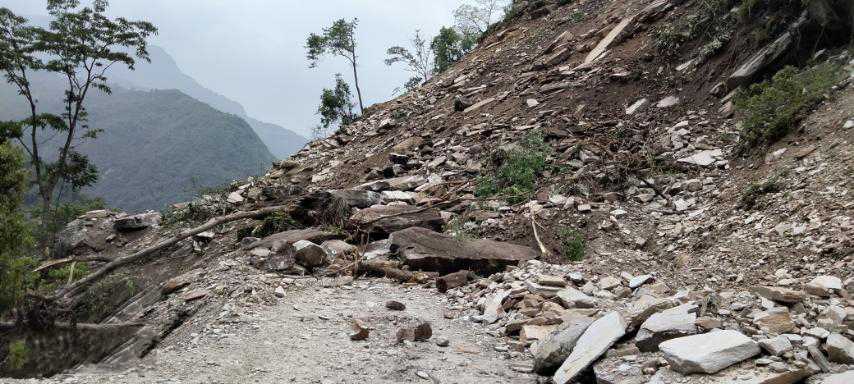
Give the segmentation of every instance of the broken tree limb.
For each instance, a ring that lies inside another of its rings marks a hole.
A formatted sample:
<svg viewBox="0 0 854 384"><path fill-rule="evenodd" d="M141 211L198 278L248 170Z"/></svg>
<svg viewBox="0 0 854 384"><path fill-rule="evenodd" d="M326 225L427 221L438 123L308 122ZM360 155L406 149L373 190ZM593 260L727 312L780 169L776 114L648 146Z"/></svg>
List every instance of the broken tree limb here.
<svg viewBox="0 0 854 384"><path fill-rule="evenodd" d="M533 215L532 214L532 219L531 219L533 231L534 236L537 243L543 256L551 256L551 253L545 245L544 245L539 236L537 229L538 224L536 222Z"/></svg>
<svg viewBox="0 0 854 384"><path fill-rule="evenodd" d="M49 269L62 266L69 263L78 262L110 262L115 259L98 255L94 255L92 256L78 257L74 257L52 260L47 261L37 268L32 271L36 273Z"/></svg>
<svg viewBox="0 0 854 384"><path fill-rule="evenodd" d="M126 256L120 257L106 264L100 269L70 285L60 290L51 299L67 299L81 292L90 285L106 276L111 272L120 267L134 262L165 248L176 244L180 241L223 224L243 219L267 215L289 207L285 205L267 207L253 211L243 212L239 212L213 219L201 226L186 230L173 237L158 243L133 254Z"/></svg>
<svg viewBox="0 0 854 384"><path fill-rule="evenodd" d="M359 269L368 272L385 276L403 283L411 281L415 276L412 272L403 270L395 267L390 263L377 262L373 261L364 261L359 263Z"/></svg>

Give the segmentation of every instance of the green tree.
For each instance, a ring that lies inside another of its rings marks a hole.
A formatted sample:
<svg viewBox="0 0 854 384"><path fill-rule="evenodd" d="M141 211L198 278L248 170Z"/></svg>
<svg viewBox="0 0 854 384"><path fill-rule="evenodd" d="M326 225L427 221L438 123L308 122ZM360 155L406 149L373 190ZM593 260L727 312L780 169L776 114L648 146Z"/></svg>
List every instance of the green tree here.
<svg viewBox="0 0 854 384"><path fill-rule="evenodd" d="M20 209L22 197L26 189L27 175L24 156L20 148L12 144L9 140L21 138L21 124L16 122L0 122L0 318L7 314L13 309L18 308L35 279L34 275L31 271L36 261L27 255L32 249L32 242L28 225Z"/></svg>
<svg viewBox="0 0 854 384"><path fill-rule="evenodd" d="M27 25L27 20L16 15L6 8L0 8L0 68L7 80L29 104L29 117L24 122L27 139L16 138L28 156L33 175L33 182L41 202L42 229L46 232L52 221L52 210L56 207L58 186L69 185L76 191L97 181L97 170L85 155L75 150L80 140L95 139L101 130L87 125L86 97L96 90L108 94L112 92L107 82L106 72L117 63L133 70L136 59L149 60L146 39L158 31L151 23L141 21L129 21L123 18L112 19L105 15L109 4L106 0L93 0L91 6L80 7L80 0L48 0L47 9L52 19L47 29ZM40 113L29 79L34 71L47 71L61 75L66 81L65 97L63 101L64 111L59 115ZM59 138L60 146L56 156L45 156L40 147L45 139L45 130L50 130Z"/></svg>
<svg viewBox="0 0 854 384"><path fill-rule="evenodd" d="M442 27L438 35L432 40L431 47L434 58L434 69L435 73L442 73L459 60L467 53L472 50L476 42L476 36L459 32L453 28L447 27Z"/></svg>
<svg viewBox="0 0 854 384"><path fill-rule="evenodd" d="M352 67L355 85L359 101L360 111L364 114L364 107L359 83L357 67L358 57L356 53L357 46L355 38L355 30L358 23L358 18L348 22L342 18L333 23L331 27L324 28L321 34L317 34L313 33L309 35L305 47L307 50L307 57L310 62L309 68L315 68L321 57L328 54L341 57L347 60Z"/></svg>
<svg viewBox="0 0 854 384"><path fill-rule="evenodd" d="M422 37L419 30L416 30L413 39L410 41L411 45L411 49L400 46L396 46L390 47L387 51L388 58L384 61L386 65L391 66L397 63L402 63L406 65L406 70L414 75L407 81L405 86L407 90L411 90L432 77L434 65L432 51L428 48L426 40Z"/></svg>
<svg viewBox="0 0 854 384"><path fill-rule="evenodd" d="M321 96L321 102L318 108L317 114L321 115L321 124L314 129L315 136L320 136L332 126L336 125L343 126L347 125L353 122L357 117L353 110L354 106L349 85L345 82L340 74L336 74L335 79L336 83L334 89L323 89Z"/></svg>

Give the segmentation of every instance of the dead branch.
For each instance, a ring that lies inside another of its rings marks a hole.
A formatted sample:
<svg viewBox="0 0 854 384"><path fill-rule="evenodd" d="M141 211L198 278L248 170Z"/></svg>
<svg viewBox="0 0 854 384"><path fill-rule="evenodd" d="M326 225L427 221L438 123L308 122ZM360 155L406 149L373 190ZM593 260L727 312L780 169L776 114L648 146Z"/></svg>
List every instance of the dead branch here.
<svg viewBox="0 0 854 384"><path fill-rule="evenodd" d="M253 218L270 214L289 207L285 205L267 207L254 211L240 212L210 220L204 225L194 228L186 230L173 237L160 242L152 246L130 255L118 258L110 262L97 271L60 290L51 299L67 299L81 292L90 285L106 276L111 272L120 267L134 262L165 248L176 244L182 240L214 228L223 224L247 218Z"/></svg>
<svg viewBox="0 0 854 384"><path fill-rule="evenodd" d="M363 261L358 264L360 270L385 276L403 283L408 282L413 280L414 276L413 272L406 271L395 267L389 263L369 261Z"/></svg>
<svg viewBox="0 0 854 384"><path fill-rule="evenodd" d="M551 256L551 253L545 245L544 245L539 236L537 229L538 224L536 222L533 214L532 213L531 222L534 236L543 256Z"/></svg>
<svg viewBox="0 0 854 384"><path fill-rule="evenodd" d="M78 262L110 262L115 259L104 256L97 255L93 255L94 256L74 257L66 258L47 261L32 271L37 273L45 270L50 269L64 265L69 263Z"/></svg>

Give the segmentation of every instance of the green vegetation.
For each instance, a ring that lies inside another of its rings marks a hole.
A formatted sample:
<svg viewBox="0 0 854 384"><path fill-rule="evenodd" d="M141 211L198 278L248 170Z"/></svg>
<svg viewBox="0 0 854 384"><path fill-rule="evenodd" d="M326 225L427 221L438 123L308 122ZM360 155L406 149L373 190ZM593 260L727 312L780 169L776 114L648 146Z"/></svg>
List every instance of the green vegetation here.
<svg viewBox="0 0 854 384"><path fill-rule="evenodd" d="M469 220L469 215L465 213L454 217L445 225L444 232L449 233L457 240L471 240L475 238L475 237L466 226L466 224Z"/></svg>
<svg viewBox="0 0 854 384"><path fill-rule="evenodd" d="M738 94L734 100L734 105L743 116L742 129L740 141L740 152L745 153L756 147L772 144L790 132L805 114L823 99L825 93L841 79L842 73L838 64L824 63L807 69L800 69L793 67L787 67L775 74L771 80L752 85L749 89Z"/></svg>
<svg viewBox="0 0 854 384"><path fill-rule="evenodd" d="M427 45L427 41L422 37L420 31L416 30L413 38L411 41L411 48L407 48L400 46L393 46L387 50L388 57L385 61L386 65L391 66L397 63L402 63L406 65L406 70L413 75L407 82L405 86L408 92L431 78L433 74L433 70L434 60L432 56L432 52Z"/></svg>
<svg viewBox="0 0 854 384"><path fill-rule="evenodd" d="M40 281L39 290L46 292L51 292L60 287L68 283L79 279L89 274L90 271L88 266L84 263L73 263L59 268L51 269L45 278Z"/></svg>
<svg viewBox="0 0 854 384"><path fill-rule="evenodd" d="M570 14L570 20L574 23L578 23L582 21L586 18L586 14L582 11L580 10L576 10Z"/></svg>
<svg viewBox="0 0 854 384"><path fill-rule="evenodd" d="M219 111L176 90L143 91L114 87L111 95L95 92L88 99L89 124L103 128L107 133L94 140L79 143L77 148L101 168L110 170L110 174L84 190L86 195L101 197L107 206L132 212L150 209L160 209L174 203L190 201L206 188L221 186L248 175L263 174L274 159L267 148L246 121L237 116ZM53 112L61 112L62 84L59 78L42 76L30 81L41 90L41 108ZM22 103L15 103L17 96L12 88L0 86L0 120L17 118L25 112ZM49 139L42 147L55 154L60 143ZM73 201L81 203L80 199L70 199L69 188L63 188L62 202Z"/></svg>
<svg viewBox="0 0 854 384"><path fill-rule="evenodd" d="M699 38L707 43L699 48L698 54L702 61L716 53L728 43L734 30L736 20L732 17L730 10L735 0L703 0L698 2L697 10L693 13L679 19L674 23L668 23L654 30L655 36L654 45L659 52L667 56L676 56L686 42Z"/></svg>
<svg viewBox="0 0 854 384"><path fill-rule="evenodd" d="M320 99L321 99L317 112L321 117L321 124L314 128L314 133L318 138L332 126L345 126L355 121L357 117L353 110L354 106L351 93L349 86L342 78L341 74L335 74L336 86L332 89L323 89Z"/></svg>
<svg viewBox="0 0 854 384"><path fill-rule="evenodd" d="M579 262L584 259L586 246L584 237L578 232L572 229L566 228L561 229L559 236L561 243L563 256L568 260L575 262Z"/></svg>
<svg viewBox="0 0 854 384"><path fill-rule="evenodd" d="M480 197L499 196L507 199L510 203L515 204L530 199L535 190L537 178L546 168L546 161L552 149L545 143L543 134L539 132L532 132L520 143L518 147L505 152L501 163L492 174L480 177L475 194Z"/></svg>
<svg viewBox="0 0 854 384"><path fill-rule="evenodd" d="M277 233L293 229L299 228L299 224L285 212L276 212L263 219L263 222L252 230L251 236L261 238Z"/></svg>
<svg viewBox="0 0 854 384"><path fill-rule="evenodd" d="M8 351L6 359L6 367L13 370L18 370L24 367L24 365L29 361L30 350L25 341L23 340L17 340L9 343L8 347Z"/></svg>
<svg viewBox="0 0 854 384"><path fill-rule="evenodd" d="M17 16L6 8L0 8L0 69L8 83L14 86L21 101L29 104L27 118L21 122L21 129L31 132L20 137L18 142L27 153L32 173L31 182L35 187L41 206L39 212L44 230L54 221L51 216L60 200L59 191L64 185L75 191L94 184L98 178L98 172L87 156L78 150L79 144L96 138L104 130L88 124L88 101L96 91L108 95L112 92L106 73L111 66L124 66L132 69L137 59L148 60L147 39L158 31L151 23L107 17L107 0L92 0L91 6L80 7L80 0L48 0L46 7L51 19L48 29L30 25L27 19ZM42 105L40 92L34 91L30 80L35 74L45 72L63 78L62 107L59 114L46 113L40 109ZM48 130L47 136L58 135L56 158L46 157L45 153L54 153L43 147L45 139L40 133ZM52 236L41 238L43 244L51 244Z"/></svg>
<svg viewBox="0 0 854 384"><path fill-rule="evenodd" d="M774 176L760 183L753 183L746 188L742 194L739 203L740 208L748 210L754 208L759 198L763 195L771 193L776 193L781 190L781 186L778 181L778 177Z"/></svg>
<svg viewBox="0 0 854 384"><path fill-rule="evenodd" d="M30 233L30 228L25 218L20 212L20 208L28 177L24 167L24 157L20 149L12 145L9 140L14 137L19 137L21 130L20 124L14 123L0 123L0 318L21 305L27 291L34 283L37 276L30 272L37 261L28 255L32 250L33 242Z"/></svg>
<svg viewBox="0 0 854 384"><path fill-rule="evenodd" d="M434 68L435 73L441 73L445 71L462 58L467 53L473 49L477 39L476 35L466 33L462 33L453 28L447 27L442 27L438 35L432 40L431 47L434 58Z"/></svg>
<svg viewBox="0 0 854 384"><path fill-rule="evenodd" d="M355 37L355 31L358 24L358 19L347 21L343 19L338 19L329 27L324 29L320 34L311 33L307 39L305 47L307 50L307 57L310 62L309 68L316 68L321 57L328 55L340 57L348 61L352 67L355 87L357 92L361 114L365 112L358 78L357 66L358 66L356 53L357 45ZM340 79L340 75L335 76Z"/></svg>

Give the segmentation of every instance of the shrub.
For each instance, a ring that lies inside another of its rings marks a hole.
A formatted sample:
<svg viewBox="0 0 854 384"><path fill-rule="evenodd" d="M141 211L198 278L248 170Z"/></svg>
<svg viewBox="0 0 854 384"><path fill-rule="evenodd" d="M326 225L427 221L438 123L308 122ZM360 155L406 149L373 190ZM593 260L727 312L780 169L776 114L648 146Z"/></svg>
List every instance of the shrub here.
<svg viewBox="0 0 854 384"><path fill-rule="evenodd" d="M298 223L286 213L282 212L276 212L264 218L263 223L254 228L251 233L252 237L262 238L276 233L299 228Z"/></svg>
<svg viewBox="0 0 854 384"><path fill-rule="evenodd" d="M29 348L24 340L18 340L9 343L6 361L7 368L14 370L19 370L26 364L29 359L30 352Z"/></svg>
<svg viewBox="0 0 854 384"><path fill-rule="evenodd" d="M577 231L567 228L563 228L560 232L560 237L563 256L567 259L574 262L579 262L584 259L585 251L585 241L583 236Z"/></svg>
<svg viewBox="0 0 854 384"><path fill-rule="evenodd" d="M507 151L501 165L496 168L492 175L479 177L475 194L480 197L499 196L506 198L513 204L525 201L534 193L538 176L546 169L546 160L552 149L544 141L544 136L538 132L532 132L520 144L519 148Z"/></svg>
<svg viewBox="0 0 854 384"><path fill-rule="evenodd" d="M776 177L772 177L765 181L760 183L754 183L747 187L740 198L739 207L745 209L752 209L756 204L759 197L765 194L779 192L781 189Z"/></svg>
<svg viewBox="0 0 854 384"><path fill-rule="evenodd" d="M37 275L31 272L36 264L37 260L29 255L33 252L33 242L30 225L21 213L21 201L26 187L27 173L24 167L24 157L20 149L7 142L6 138L15 136L17 129L7 124L0 123L0 318L15 308L20 307L23 303L26 292L36 283Z"/></svg>
<svg viewBox="0 0 854 384"><path fill-rule="evenodd" d="M739 146L739 151L744 154L754 147L772 144L790 132L800 120L806 112L810 111L823 97L824 93L841 79L840 65L824 63L813 67L801 70L794 67L786 67L775 74L771 80L752 85L748 90L740 92L734 99L735 108L743 115L742 129Z"/></svg>
<svg viewBox="0 0 854 384"><path fill-rule="evenodd" d="M655 36L654 45L659 52L667 56L676 56L684 44L693 39L700 38L707 42L698 49L697 53L702 61L717 52L729 42L735 22L729 11L734 1L730 0L702 0L698 4L695 12L684 17L671 24L667 24L658 28L654 32Z"/></svg>

